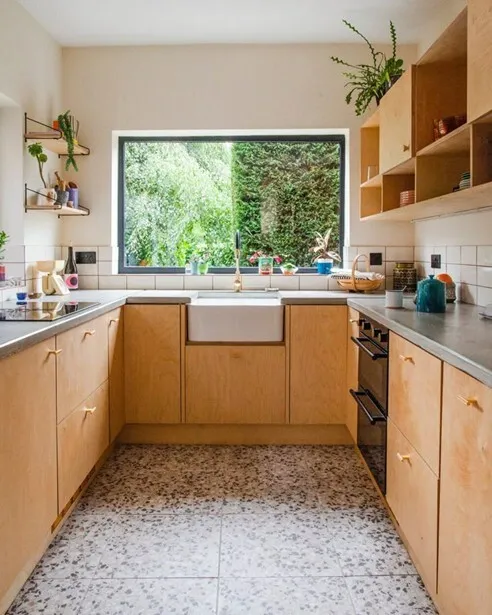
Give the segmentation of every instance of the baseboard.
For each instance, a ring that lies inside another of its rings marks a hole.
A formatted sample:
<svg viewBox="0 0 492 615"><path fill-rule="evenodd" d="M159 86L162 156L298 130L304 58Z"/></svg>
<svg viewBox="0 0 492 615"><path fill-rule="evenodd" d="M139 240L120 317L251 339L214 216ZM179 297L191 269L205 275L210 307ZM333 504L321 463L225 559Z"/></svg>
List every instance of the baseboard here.
<svg viewBox="0 0 492 615"><path fill-rule="evenodd" d="M240 445L270 444L275 445L285 444L298 445L353 445L354 442L345 424L329 425L310 425L306 426L292 425L215 425L179 424L173 425L151 424L126 424L117 440L122 443L155 444L195 444Z"/></svg>

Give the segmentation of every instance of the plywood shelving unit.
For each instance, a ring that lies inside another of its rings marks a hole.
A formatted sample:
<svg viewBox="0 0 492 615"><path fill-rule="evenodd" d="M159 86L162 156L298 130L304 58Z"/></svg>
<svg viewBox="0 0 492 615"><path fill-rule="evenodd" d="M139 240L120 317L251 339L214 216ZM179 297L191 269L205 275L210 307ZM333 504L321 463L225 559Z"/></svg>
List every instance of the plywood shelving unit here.
<svg viewBox="0 0 492 615"><path fill-rule="evenodd" d="M437 140L434 135L434 120L450 116L464 116L469 109L471 60L468 55L468 34L471 27L467 8L454 21L416 64L389 90L376 111L361 127L361 174L360 217L364 220L392 220L411 221L480 209L492 205L492 99L489 107L491 113L472 120ZM406 190L416 190L416 203L400 207L399 194ZM464 172L471 172L471 188L455 191ZM368 166L377 168L378 175L367 180Z"/></svg>

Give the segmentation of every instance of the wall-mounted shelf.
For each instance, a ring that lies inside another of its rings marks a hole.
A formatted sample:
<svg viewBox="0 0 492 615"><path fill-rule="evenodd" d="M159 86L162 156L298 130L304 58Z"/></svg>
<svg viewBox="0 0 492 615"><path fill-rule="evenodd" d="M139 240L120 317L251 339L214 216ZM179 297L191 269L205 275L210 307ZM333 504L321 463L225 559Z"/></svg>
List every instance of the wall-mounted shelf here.
<svg viewBox="0 0 492 615"><path fill-rule="evenodd" d="M361 184L361 188L367 188L380 187L382 184L382 176L383 175L379 174Z"/></svg>
<svg viewBox="0 0 492 615"><path fill-rule="evenodd" d="M52 205L33 205L28 203L28 199L29 193L42 196L43 198L47 199L46 195L31 189L25 183L25 195L24 208L25 212L31 211L46 212L56 214L59 218L63 217L86 216L90 215L90 211L88 208L84 207L79 204L77 208L69 207L54 200Z"/></svg>
<svg viewBox="0 0 492 615"><path fill-rule="evenodd" d="M67 143L60 130L54 129L50 126L39 121L29 117L25 113L25 129L24 136L25 142L29 141L42 142L43 146L48 150L55 153L59 156L68 156ZM74 145L74 156L85 156L90 155L90 148L79 143ZM37 131L27 131L28 123L32 123L42 127L44 129Z"/></svg>
<svg viewBox="0 0 492 615"><path fill-rule="evenodd" d="M425 147L417 152L417 156L440 156L466 154L470 154L471 131L471 127L468 123L463 125Z"/></svg>

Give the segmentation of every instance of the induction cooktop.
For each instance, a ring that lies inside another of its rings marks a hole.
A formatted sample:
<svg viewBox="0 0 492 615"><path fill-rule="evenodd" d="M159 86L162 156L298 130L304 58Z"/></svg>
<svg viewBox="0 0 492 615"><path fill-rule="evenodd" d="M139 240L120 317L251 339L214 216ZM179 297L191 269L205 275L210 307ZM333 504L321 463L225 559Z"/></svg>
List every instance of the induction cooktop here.
<svg viewBox="0 0 492 615"><path fill-rule="evenodd" d="M96 302L68 301L35 301L19 302L15 303L11 302L0 303L0 321L18 321L22 322L31 321L54 321L88 309L100 304Z"/></svg>

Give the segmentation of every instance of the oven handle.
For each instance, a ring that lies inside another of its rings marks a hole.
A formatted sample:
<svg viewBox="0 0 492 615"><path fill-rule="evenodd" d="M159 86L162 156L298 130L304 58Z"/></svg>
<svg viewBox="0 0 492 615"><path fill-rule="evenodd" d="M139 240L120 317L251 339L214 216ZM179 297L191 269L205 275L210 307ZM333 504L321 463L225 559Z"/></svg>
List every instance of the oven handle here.
<svg viewBox="0 0 492 615"><path fill-rule="evenodd" d="M350 389L349 391L352 396L355 400L357 404L363 411L366 415L372 426L379 422L386 422L387 420L385 416L381 412L378 416L373 416L370 411L367 407L363 402L361 398L364 397L368 397L367 393Z"/></svg>
<svg viewBox="0 0 492 615"><path fill-rule="evenodd" d="M372 360L384 359L388 358L388 352L379 352L375 353L368 349L364 344L364 342L369 342L372 344L374 343L368 338L356 338L351 335L351 340L361 349L370 356Z"/></svg>

